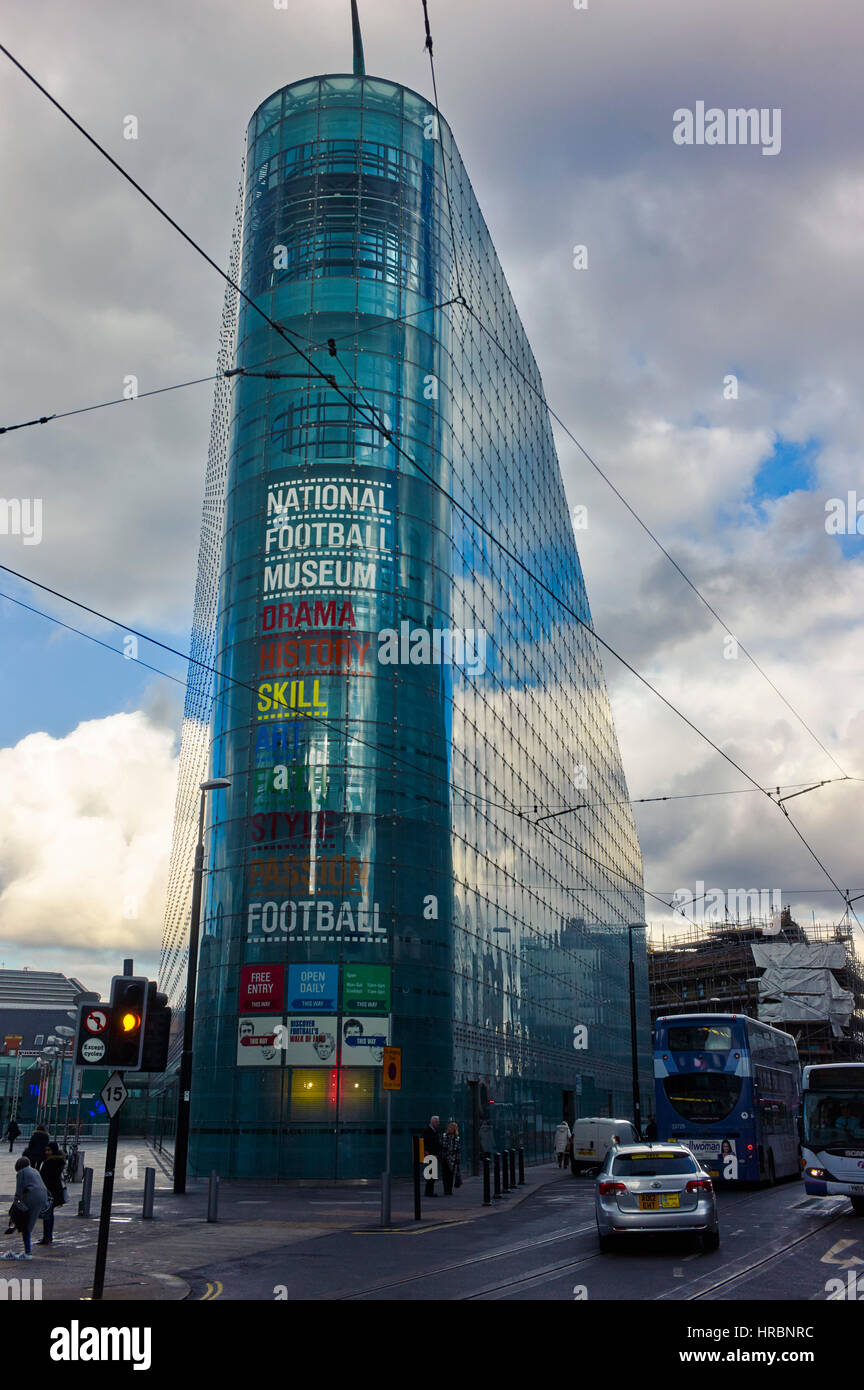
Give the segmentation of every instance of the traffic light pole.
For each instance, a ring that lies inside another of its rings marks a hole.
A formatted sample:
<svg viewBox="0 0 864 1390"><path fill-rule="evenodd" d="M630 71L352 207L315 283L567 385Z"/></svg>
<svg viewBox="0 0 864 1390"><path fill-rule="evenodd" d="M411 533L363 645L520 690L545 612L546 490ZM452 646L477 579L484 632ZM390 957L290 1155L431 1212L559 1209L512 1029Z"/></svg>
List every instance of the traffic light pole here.
<svg viewBox="0 0 864 1390"><path fill-rule="evenodd" d="M191 1102L191 1090L195 1000L197 981L198 944L202 893L204 852L203 837L205 795L202 789L200 804L198 834L194 861L192 906L191 910L184 1023L184 1042L180 1068L177 1125L175 1146L173 1190L175 1194L185 1194L187 1171Z"/></svg>
<svg viewBox="0 0 864 1390"><path fill-rule="evenodd" d="M113 1195L114 1175L117 1154L119 1130L119 1109L110 1120L101 1205L95 1269L92 1296L93 1301L101 1301L103 1295Z"/></svg>

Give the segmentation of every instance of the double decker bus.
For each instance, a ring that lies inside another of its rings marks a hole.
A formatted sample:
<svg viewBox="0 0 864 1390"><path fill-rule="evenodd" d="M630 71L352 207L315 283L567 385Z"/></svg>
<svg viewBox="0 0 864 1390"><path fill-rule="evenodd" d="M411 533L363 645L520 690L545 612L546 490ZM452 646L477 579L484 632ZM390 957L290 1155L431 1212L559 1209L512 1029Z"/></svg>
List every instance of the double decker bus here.
<svg viewBox="0 0 864 1390"><path fill-rule="evenodd" d="M800 1174L798 1115L801 1089L799 1056L794 1039L788 1034L744 1015L699 1013L660 1017L655 1026L654 1065L658 1138L685 1143L713 1176L728 1182L773 1182L778 1178Z"/></svg>
<svg viewBox="0 0 864 1390"><path fill-rule="evenodd" d="M804 1068L802 1087L801 1153L805 1191L811 1195L824 1196L838 1194L849 1195L855 1213L864 1214L864 1063L813 1064Z"/></svg>

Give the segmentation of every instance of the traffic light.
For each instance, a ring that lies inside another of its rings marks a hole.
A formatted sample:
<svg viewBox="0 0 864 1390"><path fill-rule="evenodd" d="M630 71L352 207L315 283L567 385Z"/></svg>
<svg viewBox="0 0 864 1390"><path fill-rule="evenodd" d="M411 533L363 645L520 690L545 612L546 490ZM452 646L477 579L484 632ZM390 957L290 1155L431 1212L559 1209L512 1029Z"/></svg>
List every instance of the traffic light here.
<svg viewBox="0 0 864 1390"><path fill-rule="evenodd" d="M140 1066L141 1071L154 1072L165 1072L167 1064L172 1012L167 1003L167 996L157 992L156 982L150 981L148 987L148 996L143 1049Z"/></svg>
<svg viewBox="0 0 864 1390"><path fill-rule="evenodd" d="M110 1008L111 1016L108 1032L107 1051L104 1064L118 1069L140 1070L146 1022L148 994L148 981L145 977L125 976L116 976L112 979Z"/></svg>

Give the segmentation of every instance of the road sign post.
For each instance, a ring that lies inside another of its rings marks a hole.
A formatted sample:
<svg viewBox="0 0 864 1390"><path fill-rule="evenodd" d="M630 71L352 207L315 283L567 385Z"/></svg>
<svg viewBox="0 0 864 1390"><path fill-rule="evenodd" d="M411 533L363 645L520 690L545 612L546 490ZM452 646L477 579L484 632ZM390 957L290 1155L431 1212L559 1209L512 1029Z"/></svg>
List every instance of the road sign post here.
<svg viewBox="0 0 864 1390"><path fill-rule="evenodd" d="M119 1112L128 1096L122 1073L115 1071L100 1094L110 1118L108 1141L106 1156L92 1297L93 1301L101 1301L103 1295L114 1181L119 1131Z"/></svg>
<svg viewBox="0 0 864 1390"><path fill-rule="evenodd" d="M385 1169L382 1177L381 1226L388 1227L391 1221L391 1143L392 1137L391 1106L392 1092L401 1088L401 1048L387 1046L383 1050L382 1075L382 1085L386 1093L386 1120ZM392 1035L392 1014L388 1020L388 1037Z"/></svg>

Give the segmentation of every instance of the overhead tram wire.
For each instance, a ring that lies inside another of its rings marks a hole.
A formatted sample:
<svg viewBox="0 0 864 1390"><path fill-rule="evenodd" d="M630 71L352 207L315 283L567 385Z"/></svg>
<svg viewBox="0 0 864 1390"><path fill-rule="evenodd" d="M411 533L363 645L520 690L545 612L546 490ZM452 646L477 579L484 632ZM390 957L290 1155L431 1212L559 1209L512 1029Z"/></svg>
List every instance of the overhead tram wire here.
<svg viewBox="0 0 864 1390"><path fill-rule="evenodd" d="M33 426L47 423L114 406L132 402L154 396L239 375L251 376L259 375L280 377L283 373L265 372L257 373L252 367L225 371L204 378L196 379L138 393L130 397L126 396L62 412L57 412L17 424L0 427L0 435ZM354 339L385 326L407 323L410 319L448 307L458 301L453 298L401 316L383 318L376 323L340 336L330 341L338 342L349 338ZM310 347L313 351L327 346L327 341L315 342L310 340Z"/></svg>
<svg viewBox="0 0 864 1390"><path fill-rule="evenodd" d="M1 42L0 50L41 93L154 209L216 272L307 364L313 372L326 380L327 375L293 339L288 330L269 316L241 287L109 153ZM690 728L755 787L762 790L756 780L674 705L612 647L573 609L562 599L487 527L454 497L395 441L391 445L505 555L612 655ZM819 858L784 810L786 816L799 838L842 898L843 893ZM337 394L368 423L380 429L376 421L362 414L357 402L336 386ZM466 305L474 318L477 314Z"/></svg>
<svg viewBox="0 0 864 1390"><path fill-rule="evenodd" d="M217 373L207 377L184 382L144 392L140 392L133 396L126 396L63 412L56 413L10 426L0 426L0 434L6 433L110 407L123 404L205 383L219 380L223 374Z"/></svg>
<svg viewBox="0 0 864 1390"><path fill-rule="evenodd" d="M433 50L433 42L428 14L427 0L421 0L424 15L425 37L424 47L428 51L436 116L438 140L441 153L441 161L448 211L454 272L456 283L458 302L464 302L462 291L458 257L456 247L455 230L451 196L447 171L447 161L444 149L444 142L441 137L442 119L438 99L437 86Z"/></svg>

